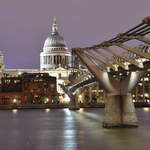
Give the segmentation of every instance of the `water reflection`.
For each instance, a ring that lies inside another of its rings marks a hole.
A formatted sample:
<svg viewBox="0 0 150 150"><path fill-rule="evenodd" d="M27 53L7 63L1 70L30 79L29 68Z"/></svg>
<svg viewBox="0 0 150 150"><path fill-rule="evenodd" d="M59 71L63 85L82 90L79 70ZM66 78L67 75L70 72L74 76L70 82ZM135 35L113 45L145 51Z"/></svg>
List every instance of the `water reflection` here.
<svg viewBox="0 0 150 150"><path fill-rule="evenodd" d="M65 111L66 116L71 115L71 111L68 109L63 109L64 113Z"/></svg>
<svg viewBox="0 0 150 150"><path fill-rule="evenodd" d="M50 109L48 108L44 110L46 111L44 112L50 112Z"/></svg>
<svg viewBox="0 0 150 150"><path fill-rule="evenodd" d="M0 116L1 120L0 127L0 143L1 147L0 150L48 150L106 150L134 150L132 149L141 150L148 150L150 136L149 132L150 128L150 108L138 108L137 113L139 121L139 127L132 129L106 129L102 128L102 123L101 118L104 117L104 109L91 109L85 108L81 111L71 111L68 109L51 109L49 113L45 113L46 109L42 110L20 110L14 109L10 111L0 110Z"/></svg>
<svg viewBox="0 0 150 150"><path fill-rule="evenodd" d="M84 112L84 108L81 108L77 111L81 113Z"/></svg>
<svg viewBox="0 0 150 150"><path fill-rule="evenodd" d="M16 114L18 111L18 109L12 109L13 114Z"/></svg>
<svg viewBox="0 0 150 150"><path fill-rule="evenodd" d="M63 135L64 139L64 144L63 149L66 150L76 150L77 146L76 135L75 120L74 120L72 112L68 109L64 109L65 114L64 121L64 133L63 131L64 137Z"/></svg>
<svg viewBox="0 0 150 150"><path fill-rule="evenodd" d="M150 110L150 108L146 107L142 109L145 111L143 112L149 112Z"/></svg>

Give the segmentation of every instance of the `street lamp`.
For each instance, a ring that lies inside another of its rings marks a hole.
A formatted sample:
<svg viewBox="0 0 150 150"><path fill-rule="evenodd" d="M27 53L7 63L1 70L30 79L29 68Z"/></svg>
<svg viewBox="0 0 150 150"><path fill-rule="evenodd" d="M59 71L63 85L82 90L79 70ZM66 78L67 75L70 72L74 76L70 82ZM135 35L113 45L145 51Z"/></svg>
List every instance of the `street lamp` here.
<svg viewBox="0 0 150 150"><path fill-rule="evenodd" d="M13 103L16 104L17 102L17 100L15 99L13 99Z"/></svg>

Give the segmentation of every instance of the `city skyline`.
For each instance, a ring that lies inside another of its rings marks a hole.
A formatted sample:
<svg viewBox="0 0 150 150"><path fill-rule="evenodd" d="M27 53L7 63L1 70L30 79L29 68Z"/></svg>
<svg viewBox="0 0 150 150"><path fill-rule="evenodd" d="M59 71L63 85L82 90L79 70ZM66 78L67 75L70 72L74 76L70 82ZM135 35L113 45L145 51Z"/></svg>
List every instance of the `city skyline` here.
<svg viewBox="0 0 150 150"><path fill-rule="evenodd" d="M51 28L54 16L56 16L58 21L59 29L60 34L63 36L69 48L74 47L82 47L95 44L109 39L118 33L124 31L129 28L135 25L144 17L149 15L149 6L150 2L148 0L140 1L132 1L132 2L128 0L124 1L115 0L111 1L97 0L92 1L86 0L78 1L80 0L72 1L64 0L60 2L55 0L50 1L46 0L39 2L34 0L26 1L12 0L14 1L6 1L2 0L0 7L0 15L1 19L0 28L0 49L3 53L5 58L5 64L6 68L35 68L35 69L40 67L40 52L42 51L45 39L49 36L51 32Z"/></svg>

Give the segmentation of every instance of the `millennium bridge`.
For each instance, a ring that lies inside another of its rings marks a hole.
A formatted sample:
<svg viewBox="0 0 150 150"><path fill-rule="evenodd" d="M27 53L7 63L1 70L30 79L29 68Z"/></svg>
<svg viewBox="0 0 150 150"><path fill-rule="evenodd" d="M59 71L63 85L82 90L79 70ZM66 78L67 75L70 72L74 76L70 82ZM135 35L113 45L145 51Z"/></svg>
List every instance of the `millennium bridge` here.
<svg viewBox="0 0 150 150"><path fill-rule="evenodd" d="M141 50L138 46L133 46L132 42L135 44L140 42L145 44L150 45L150 39L148 38L150 31L150 17L145 17L141 23L127 31L119 34L113 38L107 41L103 41L103 42L89 47L81 48L73 48L72 51L74 56L76 57L88 68L89 72L84 71L80 70L76 73L72 74L72 79L68 85L66 86L61 85L62 89L67 93L71 100L69 105L70 110L75 110L79 109L78 99L80 91L84 89L86 86L90 86L97 81L101 84L106 93L105 110L105 114L103 123L103 127L109 128L112 127L138 127L138 120L136 114L134 105L132 99L131 93L134 88L140 79L146 74L147 74L150 68L150 52L145 50ZM113 76L118 74L118 73L123 75L120 77L116 78Z"/></svg>

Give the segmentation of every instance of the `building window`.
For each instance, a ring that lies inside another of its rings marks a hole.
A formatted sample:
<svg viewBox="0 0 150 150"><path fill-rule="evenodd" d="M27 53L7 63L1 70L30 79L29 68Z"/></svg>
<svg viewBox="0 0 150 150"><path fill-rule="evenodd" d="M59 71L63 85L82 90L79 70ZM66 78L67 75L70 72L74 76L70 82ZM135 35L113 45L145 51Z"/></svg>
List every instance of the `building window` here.
<svg viewBox="0 0 150 150"><path fill-rule="evenodd" d="M10 103L10 99L9 96L6 96L2 97L2 103L5 104L9 104Z"/></svg>
<svg viewBox="0 0 150 150"><path fill-rule="evenodd" d="M14 83L20 83L20 80L14 80Z"/></svg>
<svg viewBox="0 0 150 150"><path fill-rule="evenodd" d="M5 80L6 85L7 84L10 84L11 81L9 80Z"/></svg>

